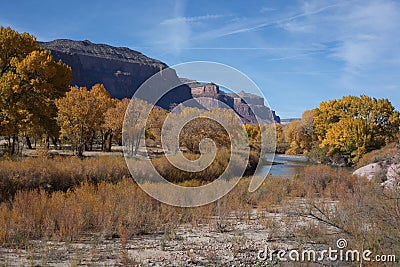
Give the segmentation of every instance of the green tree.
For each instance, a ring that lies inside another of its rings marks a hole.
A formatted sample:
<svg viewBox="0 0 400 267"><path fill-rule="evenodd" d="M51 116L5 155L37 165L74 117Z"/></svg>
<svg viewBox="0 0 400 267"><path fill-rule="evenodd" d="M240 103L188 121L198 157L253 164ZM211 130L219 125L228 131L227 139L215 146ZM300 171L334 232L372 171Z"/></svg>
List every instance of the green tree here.
<svg viewBox="0 0 400 267"><path fill-rule="evenodd" d="M38 136L45 135L49 137L57 138L59 134L59 130L55 118L57 114L57 109L54 103L54 100L64 96L69 87L69 84L72 78L71 69L60 61L55 62L50 52L41 48L37 43L35 37L25 33L21 34L9 28L0 27L0 135L7 136L9 141L9 153L14 155L16 143L20 134L27 136L32 135Z"/></svg>

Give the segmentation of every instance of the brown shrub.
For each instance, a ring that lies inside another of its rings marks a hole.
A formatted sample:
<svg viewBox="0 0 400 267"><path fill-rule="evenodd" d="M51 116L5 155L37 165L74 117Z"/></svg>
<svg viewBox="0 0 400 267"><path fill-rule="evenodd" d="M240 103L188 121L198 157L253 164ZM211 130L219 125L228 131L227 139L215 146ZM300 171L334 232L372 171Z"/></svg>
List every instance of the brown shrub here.
<svg viewBox="0 0 400 267"><path fill-rule="evenodd" d="M340 199L344 194L354 192L355 180L357 179L351 175L349 171L340 167L335 168L324 165L317 165L313 166L308 166L304 168L304 172L300 175L293 178L292 189L292 195L299 197L307 197L311 198L320 197L329 198L335 200Z"/></svg>
<svg viewBox="0 0 400 267"><path fill-rule="evenodd" d="M12 197L20 190L32 190L41 188L50 193L57 191L66 191L84 182L88 182L96 184L100 182L105 181L114 183L119 181L124 177L130 177L129 171L123 158L106 157L90 158L81 160L75 157L57 157L53 159L45 157L38 157L36 158L27 158L17 161L12 161L8 160L0 161L0 201L5 201Z"/></svg>
<svg viewBox="0 0 400 267"><path fill-rule="evenodd" d="M196 180L205 183L211 182L218 178L224 172L228 165L230 160L230 150L218 150L217 154L213 162L205 169L201 171L197 172L191 172L183 171L179 169L174 166L168 161L166 157L161 157L153 159L152 162L159 174L169 181L175 183L181 183L185 181L192 180ZM245 171L245 175L250 175L255 171L259 158L259 154L255 151L251 151L249 155L248 163L247 167ZM190 160L198 159L199 154L184 153L185 157ZM232 166L234 167L244 163L240 162L233 162ZM140 175L150 180L149 174L144 173ZM242 158L243 161L248 159Z"/></svg>
<svg viewBox="0 0 400 267"><path fill-rule="evenodd" d="M400 150L397 144L397 143L394 142L387 145L380 149L376 150L374 150L362 156L362 157L358 162L356 166L356 168L360 168L369 164L379 162L386 160L388 160L394 156L399 154Z"/></svg>
<svg viewBox="0 0 400 267"><path fill-rule="evenodd" d="M214 214L219 216L221 221L235 211L245 210L247 203L237 196L247 194L248 183L246 182L215 203L200 207L190 209L186 208L173 207L159 202L146 194L130 179L124 179L114 184L102 181L97 185L86 183L65 192L59 191L49 194L44 190L19 191L9 206L4 202L0 204L0 222L2 226L0 233L0 244L19 245L20 240L38 239L73 240L78 238L85 233L100 233L105 237L118 236L126 238L139 234L170 232L178 225L183 224L197 225L211 222Z"/></svg>

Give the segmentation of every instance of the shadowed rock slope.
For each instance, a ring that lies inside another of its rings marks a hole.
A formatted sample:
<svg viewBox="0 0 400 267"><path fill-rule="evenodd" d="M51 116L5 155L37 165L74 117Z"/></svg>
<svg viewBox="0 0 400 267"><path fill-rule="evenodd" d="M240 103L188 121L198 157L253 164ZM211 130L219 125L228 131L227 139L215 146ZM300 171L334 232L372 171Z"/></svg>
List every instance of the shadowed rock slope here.
<svg viewBox="0 0 400 267"><path fill-rule="evenodd" d="M71 85L86 86L88 88L97 83L103 83L113 98L121 99L126 97L130 98L143 82L156 73L167 68L166 64L158 60L150 58L138 52L125 47L115 47L103 44L95 44L89 41L76 41L63 39L47 42L39 42L42 47L51 51L53 56L57 60L61 60L72 68L73 78ZM164 96L157 104L163 108L169 109L171 105L181 103L186 100L192 98L190 89L187 85L183 85L176 88ZM175 71L169 70L166 78L172 83L179 81Z"/></svg>

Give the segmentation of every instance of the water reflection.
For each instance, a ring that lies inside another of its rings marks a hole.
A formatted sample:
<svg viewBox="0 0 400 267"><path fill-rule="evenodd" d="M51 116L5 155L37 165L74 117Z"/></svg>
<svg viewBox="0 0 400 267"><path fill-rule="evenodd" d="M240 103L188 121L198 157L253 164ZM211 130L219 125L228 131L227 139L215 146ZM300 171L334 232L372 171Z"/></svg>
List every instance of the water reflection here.
<svg viewBox="0 0 400 267"><path fill-rule="evenodd" d="M280 154L276 154L275 157L274 161L274 165L272 165L269 171L269 174L273 176L285 176L292 177L293 175L301 173L304 169L304 167L309 165L312 163L309 163L307 157L303 156L296 156ZM267 175L268 173L268 168L267 166L261 170L260 175Z"/></svg>

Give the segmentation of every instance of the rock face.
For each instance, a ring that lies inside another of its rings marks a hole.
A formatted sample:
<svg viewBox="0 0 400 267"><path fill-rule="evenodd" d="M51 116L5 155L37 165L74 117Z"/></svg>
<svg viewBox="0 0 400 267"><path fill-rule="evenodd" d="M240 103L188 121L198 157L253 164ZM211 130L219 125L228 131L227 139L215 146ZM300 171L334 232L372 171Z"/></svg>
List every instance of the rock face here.
<svg viewBox="0 0 400 267"><path fill-rule="evenodd" d="M73 80L71 85L84 86L89 88L93 85L102 82L113 98L131 98L142 83L155 74L162 71L162 78L159 82L164 84L176 84L185 83L177 87L166 94L161 98L157 105L165 109L169 109L186 101L193 98L207 97L220 101L236 111L245 123L257 123L255 113L260 117L262 123L280 122L280 118L272 111L264 105L264 98L241 91L238 95L226 93L220 90L218 85L212 83L204 85L197 82L186 79L179 79L174 70L169 68L166 64L158 60L150 58L138 52L125 47L115 47L103 44L95 44L89 41L76 41L64 39L60 39L49 42L38 42L42 47L51 51L53 56L57 60L61 60L72 68ZM220 107L217 101L213 101L209 99L199 99L198 102L204 107L208 109ZM148 90L157 90L156 85Z"/></svg>
<svg viewBox="0 0 400 267"><path fill-rule="evenodd" d="M264 99L259 96L241 91L237 94L229 94L224 92L219 89L219 86L213 83L203 84L198 83L195 81L190 81L186 79L184 80L191 88L192 96L203 106L208 109L228 107L232 108L242 119L243 123L257 123L256 115L259 116L258 123L265 123L280 122L280 118L272 111L264 105Z"/></svg>
<svg viewBox="0 0 400 267"><path fill-rule="evenodd" d="M148 57L138 52L125 47L114 47L103 44L95 44L88 41L75 41L63 39L49 42L39 42L42 47L51 51L53 56L57 60L61 60L72 68L73 78L71 85L85 86L89 88L96 83L103 83L112 97L120 99L125 98L131 98L139 86L150 77L156 73L169 67L165 63ZM158 105L165 109L169 109L171 105L180 103L191 98L190 87L183 85L176 88L167 94L159 101ZM171 79L171 83L179 80L174 70L169 69L166 79Z"/></svg>

